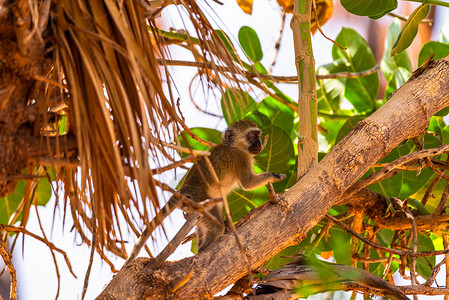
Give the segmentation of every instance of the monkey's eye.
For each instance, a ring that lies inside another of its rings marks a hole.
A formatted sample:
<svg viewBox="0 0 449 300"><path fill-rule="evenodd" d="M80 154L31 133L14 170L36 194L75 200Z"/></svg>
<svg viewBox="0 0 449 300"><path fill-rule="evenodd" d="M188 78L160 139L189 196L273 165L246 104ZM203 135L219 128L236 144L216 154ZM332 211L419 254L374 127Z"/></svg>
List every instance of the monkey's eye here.
<svg viewBox="0 0 449 300"><path fill-rule="evenodd" d="M258 134L255 132L250 132L249 134L248 132L248 137L250 140L254 140L254 139L258 138Z"/></svg>

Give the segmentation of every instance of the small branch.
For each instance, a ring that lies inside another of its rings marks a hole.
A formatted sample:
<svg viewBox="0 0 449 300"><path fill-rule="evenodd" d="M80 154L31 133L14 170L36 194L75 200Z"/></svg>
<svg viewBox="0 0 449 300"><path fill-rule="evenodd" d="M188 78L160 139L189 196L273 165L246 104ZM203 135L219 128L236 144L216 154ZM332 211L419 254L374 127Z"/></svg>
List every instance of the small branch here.
<svg viewBox="0 0 449 300"><path fill-rule="evenodd" d="M433 283L435 281L436 277L438 274L442 265L445 264L447 257L447 253L444 258L443 258L441 262L436 265L435 266L432 270L431 275L427 279L425 283L422 284L425 286L430 287Z"/></svg>
<svg viewBox="0 0 449 300"><path fill-rule="evenodd" d="M185 153L189 153L196 156L209 156L211 152L207 151L196 150L188 148L187 148L177 145L168 143L160 140L153 136L150 136L151 142L155 144L159 144L165 147L173 149L177 151Z"/></svg>
<svg viewBox="0 0 449 300"><path fill-rule="evenodd" d="M435 156L449 151L449 143L448 145L444 145L437 148L421 150L405 155L394 161L390 163L382 169L372 174L364 179L359 181L352 186L345 194L350 195L362 188L377 182L394 170L399 166L403 165L411 161L431 156Z"/></svg>
<svg viewBox="0 0 449 300"><path fill-rule="evenodd" d="M416 253L417 252L418 244L418 233L415 219L411 212L406 203L399 200L398 198L392 197L391 199L398 205L405 214L410 221L412 228L413 241L412 248L412 253ZM416 285L417 284L416 275L415 268L416 270L416 257L411 257L411 260L409 268L410 268L411 283L412 285ZM418 300L416 296L414 296L414 300Z"/></svg>
<svg viewBox="0 0 449 300"><path fill-rule="evenodd" d="M324 216L329 220L339 225L342 229L355 236L360 240L364 242L372 247L389 253L407 257L419 257L434 256L449 253L449 249L442 250L438 251L430 251L414 252L406 251L384 247L373 242L358 234L342 222L328 214Z"/></svg>
<svg viewBox="0 0 449 300"><path fill-rule="evenodd" d="M435 187L439 181L440 181L442 177L440 176L438 176L433 179L425 193L421 201L422 204L425 205L427 204L428 199L432 196L432 192Z"/></svg>
<svg viewBox="0 0 449 300"><path fill-rule="evenodd" d="M11 260L11 256L2 241L0 239L0 255L2 258L9 271L11 284L10 289L10 300L17 300L17 277L15 269L13 264Z"/></svg>
<svg viewBox="0 0 449 300"><path fill-rule="evenodd" d="M91 209L92 213L92 240L90 256L88 266L84 280L82 293L81 300L83 300L85 297L87 291L88 285L93 263L95 250L96 248L97 230L96 221L95 206L93 205Z"/></svg>
<svg viewBox="0 0 449 300"><path fill-rule="evenodd" d="M444 213L444 209L446 204L449 197L449 181L446 185L445 189L441 197L441 199L433 214L435 216L440 215Z"/></svg>
<svg viewBox="0 0 449 300"><path fill-rule="evenodd" d="M281 23L280 30L277 41L276 40L275 47L275 52L274 56L273 61L269 69L269 73L271 74L274 67L276 63L277 58L280 48L281 44L281 40L282 38L285 25L286 16L286 12L282 10L281 13Z"/></svg>
<svg viewBox="0 0 449 300"><path fill-rule="evenodd" d="M65 261L68 267L71 274L76 278L78 277L74 274L74 273L70 262L68 258L66 253L62 250L58 248L52 243L45 239L35 234L30 232L24 228L22 227L17 227L9 225L0 224L0 231L12 232L25 234L30 236L45 244L51 249L56 251L63 255Z"/></svg>
<svg viewBox="0 0 449 300"><path fill-rule="evenodd" d="M397 13L393 12L391 12L387 14L389 15L389 16L397 18L403 21L407 21L408 19L408 17L402 14ZM423 19L423 20L419 22L422 23L433 24L434 20L432 19Z"/></svg>
<svg viewBox="0 0 449 300"><path fill-rule="evenodd" d="M427 287L423 285L415 285L411 286L398 286L398 287L404 294L411 295L449 295L449 288L439 288Z"/></svg>
<svg viewBox="0 0 449 300"><path fill-rule="evenodd" d="M155 174L160 174L167 171L178 167L190 162L191 162L198 158L197 157L196 155L190 155L186 157L185 158L168 165L164 167L156 168L152 169L153 176ZM210 155L210 152L207 153Z"/></svg>
<svg viewBox="0 0 449 300"><path fill-rule="evenodd" d="M401 261L397 258L393 257L393 255L391 255L387 257L371 258L367 258L356 256L352 257L354 260L365 263L372 263L387 262L391 259L390 258L394 261L399 262Z"/></svg>
<svg viewBox="0 0 449 300"><path fill-rule="evenodd" d="M317 80L331 79L346 78L357 78L361 77L368 76L375 73L379 70L379 65L365 71L352 73L350 72L342 72L333 74L315 75ZM294 83L298 82L298 76L279 76L275 75L263 74L247 71L242 70L243 75L247 78L259 78L263 80L268 80L279 83L287 83L289 82ZM159 65L184 66L202 68L211 68L212 64L205 62L182 61L180 60L166 60L158 59L157 61ZM223 71L232 73L232 70L226 67L221 67Z"/></svg>

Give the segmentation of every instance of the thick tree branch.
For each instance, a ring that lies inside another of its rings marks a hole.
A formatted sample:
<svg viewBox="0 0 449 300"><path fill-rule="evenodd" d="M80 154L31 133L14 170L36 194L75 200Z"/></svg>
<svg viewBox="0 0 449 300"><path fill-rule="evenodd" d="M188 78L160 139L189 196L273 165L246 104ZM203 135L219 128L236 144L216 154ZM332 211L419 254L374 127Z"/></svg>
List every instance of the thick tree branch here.
<svg viewBox="0 0 449 300"><path fill-rule="evenodd" d="M283 195L288 205L287 209L277 205L263 206L252 219L238 228L238 232L251 259L253 269L260 267L277 253L288 246L296 244L303 239L311 228L320 221L332 206L341 201L344 193L376 162L404 140L418 135L426 130L431 116L449 104L449 57L434 63L424 74L407 83L394 93L386 103L368 118L362 121L314 167L299 181ZM168 263L156 270L147 267L148 259L139 259L129 266L121 270L114 278L99 298L134 299L164 297L171 294L180 295L184 297L206 297L214 294L246 275L247 269L244 261L232 235L226 234L201 254L175 262ZM171 290L173 286L177 287L176 291Z"/></svg>

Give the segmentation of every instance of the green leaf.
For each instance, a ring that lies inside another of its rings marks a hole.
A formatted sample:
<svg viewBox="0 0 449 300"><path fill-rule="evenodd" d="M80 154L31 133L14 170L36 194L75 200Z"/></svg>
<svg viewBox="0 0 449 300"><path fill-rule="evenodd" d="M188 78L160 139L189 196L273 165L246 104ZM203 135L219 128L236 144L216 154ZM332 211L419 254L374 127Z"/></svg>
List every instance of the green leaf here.
<svg viewBox="0 0 449 300"><path fill-rule="evenodd" d="M442 27L439 36L439 41L443 43L449 44L449 18L447 18Z"/></svg>
<svg viewBox="0 0 449 300"><path fill-rule="evenodd" d="M7 224L12 214L17 208L25 195L25 181L21 180L17 184L15 191L11 194L3 198L0 198L0 224ZM38 205L45 206L51 198L52 194L52 190L51 185L47 178L43 178L39 180L35 195L34 195ZM22 215L16 220L19 221L22 219Z"/></svg>
<svg viewBox="0 0 449 300"><path fill-rule="evenodd" d="M0 224L8 224L9 219L14 211L16 210L23 198L25 194L25 181L21 180L17 184L16 188L13 193L3 198L0 198Z"/></svg>
<svg viewBox="0 0 449 300"><path fill-rule="evenodd" d="M228 125L230 125L235 122L244 119L245 116L250 113L257 108L257 104L251 96L247 93L243 91L236 89L228 89L223 95L221 100L221 104L223 112L223 115Z"/></svg>
<svg viewBox="0 0 449 300"><path fill-rule="evenodd" d="M35 195L38 205L45 206L48 202L50 199L52 195L52 188L50 183L47 178L46 180L45 178L39 180L38 186L36 191L36 195Z"/></svg>
<svg viewBox="0 0 449 300"><path fill-rule="evenodd" d="M422 20L428 15L430 8L429 4L422 4L414 10L405 23L398 38L395 43L391 51L391 57L401 52L409 47L417 34L419 25Z"/></svg>
<svg viewBox="0 0 449 300"><path fill-rule="evenodd" d="M262 128L263 134L269 134L270 137L263 151L255 157L255 164L264 172L268 171L276 173L286 173L290 169L290 165L295 164L294 147L289 135L281 128L275 125L272 125L267 128Z"/></svg>
<svg viewBox="0 0 449 300"><path fill-rule="evenodd" d="M416 270L419 275L420 275L424 278L428 278L431 274L432 269L435 265L435 256L430 256L426 258L420 257L418 257L416 261ZM422 234L418 234L418 250L419 252L424 251L434 251L434 245L432 239ZM412 241L410 244L410 249L412 246Z"/></svg>
<svg viewBox="0 0 449 300"><path fill-rule="evenodd" d="M251 210L261 205L269 200L269 194L267 188L264 186L257 189L246 191L240 188L233 189L227 196L227 200L232 214L232 219L234 223L239 220Z"/></svg>
<svg viewBox="0 0 449 300"><path fill-rule="evenodd" d="M336 42L346 49L340 48L334 44L332 51L332 55L335 61L341 59L346 65L346 71L353 72L361 72L372 68L376 66L375 58L367 42L355 30L344 27L336 39ZM371 75L362 77L346 79L345 97L354 107L358 112L363 113L370 112L374 110L379 88L379 78L377 73Z"/></svg>
<svg viewBox="0 0 449 300"><path fill-rule="evenodd" d="M263 57L263 53L261 47L260 41L255 30L248 26L244 26L239 30L238 37L239 41L244 51L251 60L251 61L256 62L260 61Z"/></svg>
<svg viewBox="0 0 449 300"><path fill-rule="evenodd" d="M221 39L226 48L235 60L238 61L238 57L237 57L235 48L227 34L224 31L220 30L215 30L215 31L220 39Z"/></svg>
<svg viewBox="0 0 449 300"><path fill-rule="evenodd" d="M391 50L394 43L397 39L399 35L401 30L400 23L399 19L395 18L391 25L389 27L387 31L385 42L385 46L383 55L381 63L381 69L384 76L388 83L390 82L394 76L395 71L400 67L412 72L412 67L410 59L407 52L402 52L392 58L390 55Z"/></svg>
<svg viewBox="0 0 449 300"><path fill-rule="evenodd" d="M222 132L214 129L198 127L190 129L199 137L204 140L212 142L217 144L221 142ZM190 147L195 150L209 150L209 147L200 143L196 141L191 137L184 131L180 135L181 146L186 147ZM188 153L182 153L182 157L188 156Z"/></svg>
<svg viewBox="0 0 449 300"><path fill-rule="evenodd" d="M330 236L327 242L331 245L336 263L341 264L350 265L351 263L350 251L347 250L350 249L350 235L346 232L340 229L332 227L329 231Z"/></svg>
<svg viewBox="0 0 449 300"><path fill-rule="evenodd" d="M443 58L449 55L449 44L442 43L440 42L430 41L423 45L419 54L418 59L418 66L422 65L423 62L427 59L433 54L435 54L435 55L432 60L436 60L442 58Z"/></svg>
<svg viewBox="0 0 449 300"><path fill-rule="evenodd" d="M343 7L349 12L353 14L363 16L367 16L376 19L381 17L391 11L397 8L397 0L340 0Z"/></svg>
<svg viewBox="0 0 449 300"><path fill-rule="evenodd" d="M298 254L298 252L302 249L301 245L302 243L299 245L291 246L284 249L276 255L265 264L265 268L272 270L275 270L280 268L285 264L291 261L292 261L292 256Z"/></svg>
<svg viewBox="0 0 449 300"><path fill-rule="evenodd" d="M288 134L293 131L294 118L294 114L292 110L286 105L282 103L270 96L264 99L259 104L258 111L263 114L267 116L271 121L271 123L279 127L284 130Z"/></svg>
<svg viewBox="0 0 449 300"><path fill-rule="evenodd" d="M345 121L343 120L325 120L327 121L320 122L320 126L325 130L325 132L324 136L330 148L334 146L336 144L336 140L339 132L340 132L341 128L345 123Z"/></svg>
<svg viewBox="0 0 449 300"><path fill-rule="evenodd" d="M335 114L339 112L341 104L344 98L346 80L342 78L335 79L317 80L317 89L318 111L322 112ZM332 63L319 67L316 71L317 75L325 75L338 73L346 70L346 66L344 61L340 59L335 61Z"/></svg>

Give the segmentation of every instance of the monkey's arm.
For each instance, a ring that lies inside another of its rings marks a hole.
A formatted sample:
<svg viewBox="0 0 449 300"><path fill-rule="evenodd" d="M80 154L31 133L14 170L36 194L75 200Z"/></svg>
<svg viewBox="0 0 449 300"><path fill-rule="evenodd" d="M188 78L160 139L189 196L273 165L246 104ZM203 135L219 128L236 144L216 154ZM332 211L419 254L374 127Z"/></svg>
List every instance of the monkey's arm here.
<svg viewBox="0 0 449 300"><path fill-rule="evenodd" d="M171 197L167 203L164 206L152 220L142 233L125 262L124 266L128 265L131 261L135 259L153 232L172 211L179 206L181 201L176 198Z"/></svg>
<svg viewBox="0 0 449 300"><path fill-rule="evenodd" d="M264 185L270 182L272 183L280 181L286 179L286 174L276 174L271 172L267 172L256 174L252 168L252 164L247 166L239 170L239 180L241 185L243 189L248 190L255 189Z"/></svg>

